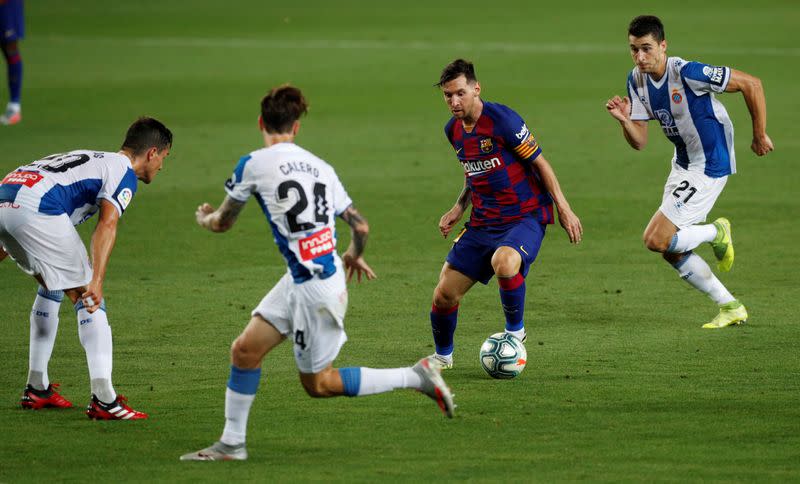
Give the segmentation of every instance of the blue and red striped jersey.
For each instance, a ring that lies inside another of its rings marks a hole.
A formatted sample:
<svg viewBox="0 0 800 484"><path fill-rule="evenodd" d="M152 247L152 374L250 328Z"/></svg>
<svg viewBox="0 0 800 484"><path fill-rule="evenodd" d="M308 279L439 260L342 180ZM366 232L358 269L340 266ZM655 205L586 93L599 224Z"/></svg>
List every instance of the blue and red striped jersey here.
<svg viewBox="0 0 800 484"><path fill-rule="evenodd" d="M483 110L474 128L469 133L464 129L463 122L452 117L445 126L445 133L465 171L466 182L471 192L472 213L467 225L472 227L501 225L516 221L531 215L542 223L552 224L554 220L552 199L544 187L531 162L541 154L541 148L522 118L510 108L505 105L483 101Z"/></svg>

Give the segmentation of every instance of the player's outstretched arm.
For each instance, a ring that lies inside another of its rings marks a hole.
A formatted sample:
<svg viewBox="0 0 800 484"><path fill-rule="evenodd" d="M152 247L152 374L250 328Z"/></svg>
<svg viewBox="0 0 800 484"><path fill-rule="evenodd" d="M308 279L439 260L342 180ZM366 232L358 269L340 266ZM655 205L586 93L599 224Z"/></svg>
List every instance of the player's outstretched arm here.
<svg viewBox="0 0 800 484"><path fill-rule="evenodd" d="M540 154L533 162L534 167L538 172L545 187L548 191L555 202L558 213L559 222L568 235L571 243L578 243L582 240L583 231L581 223L578 217L571 209L561 189L553 168L545 158Z"/></svg>
<svg viewBox="0 0 800 484"><path fill-rule="evenodd" d="M735 69L731 69L731 75L727 86L726 87L726 92L742 92L744 98L752 119L752 123L753 139L751 145L751 150L759 156L763 156L774 149L772 141L766 132L766 124L767 120L765 96L762 83L759 78Z"/></svg>
<svg viewBox="0 0 800 484"><path fill-rule="evenodd" d="M647 144L648 138L647 121L634 121L630 119L631 105L630 99L626 96L622 98L618 96L615 96L606 102L606 108L609 114L620 123L623 130L623 134L626 140L631 147L637 150L643 150Z"/></svg>
<svg viewBox="0 0 800 484"><path fill-rule="evenodd" d="M465 179L464 186L454 206L440 218L439 227L440 232L445 239L462 217L470 203L471 199L471 192L466 182L466 177Z"/></svg>
<svg viewBox="0 0 800 484"><path fill-rule="evenodd" d="M347 282L351 280L354 274L357 274L357 281L360 282L363 274L369 281L377 277L375 273L365 261L363 255L368 237L369 233L369 226L367 221L351 204L340 216L351 227L351 241L348 248L342 257L347 273Z"/></svg>
<svg viewBox="0 0 800 484"><path fill-rule="evenodd" d="M95 312L100 306L103 296L103 285L110 256L115 243L119 214L114 205L106 200L101 200L99 220L91 238L92 278L81 298L89 313Z"/></svg>
<svg viewBox="0 0 800 484"><path fill-rule="evenodd" d="M235 223L245 204L245 203L226 196L219 209L214 210L214 207L207 203L200 205L195 212L197 224L213 232L224 232L230 229Z"/></svg>

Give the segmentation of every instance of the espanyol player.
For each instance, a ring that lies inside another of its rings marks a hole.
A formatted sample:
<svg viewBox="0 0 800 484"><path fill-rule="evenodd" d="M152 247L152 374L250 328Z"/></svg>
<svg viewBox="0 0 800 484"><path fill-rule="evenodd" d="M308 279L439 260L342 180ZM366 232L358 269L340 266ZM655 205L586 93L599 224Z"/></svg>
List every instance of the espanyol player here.
<svg viewBox="0 0 800 484"><path fill-rule="evenodd" d="M675 268L682 279L712 299L719 307L718 316L701 327L712 329L745 323L748 315L744 305L731 294L712 272L708 264L692 250L704 243L710 243L720 271L729 271L734 261L734 254L730 222L725 218L718 218L711 224L703 224L731 174L736 171L732 123L725 108L715 97L715 93L742 92L752 119L753 138L751 148L760 157L773 150L773 144L766 132L766 102L761 82L758 78L728 67L714 66L667 56L663 23L655 16L640 16L633 19L628 30L630 49L635 66L628 76L627 84L628 96L609 99L606 104L609 114L620 122L625 139L632 148L640 150L647 145L649 120L657 120L666 136L675 146L671 170L665 185L661 204L644 231L644 243L649 250L662 253L663 258Z"/></svg>
<svg viewBox="0 0 800 484"><path fill-rule="evenodd" d="M251 320L231 346L231 369L225 397L225 426L219 441L207 448L181 456L181 461L246 460L245 438L248 417L261 377L261 362L267 353L288 338L293 342L293 353L303 387L311 397L363 396L404 388L416 389L433 399L448 417L452 417L454 407L451 394L432 359L424 358L412 367L385 369L358 367L334 368L332 364L347 339L343 326L348 300L345 276L372 279L376 276L363 257L369 229L367 222L354 206L333 168L323 160L294 143L300 124L299 119L307 110L306 100L298 88L286 85L274 88L262 99L259 126L266 147L252 152L241 159L225 186L227 195L218 210L205 203L197 209L196 218L199 225L213 232L230 230L249 197L255 197L266 217L276 243L287 264L286 273L251 313ZM351 227L351 244L340 259L336 250L335 216L341 217Z"/></svg>
<svg viewBox="0 0 800 484"><path fill-rule="evenodd" d="M123 396L117 394L112 384L112 337L103 296L103 285L110 255L115 242L118 221L129 206L137 190L137 179L149 185L160 169L172 145L172 133L160 122L151 118L141 118L130 126L119 153L81 150L51 155L18 168L0 181L0 261L8 254L23 271L34 277L40 285L30 316L30 356L28 381L21 400L23 408L38 409L47 407L66 408L73 405L57 392L57 385L49 382L48 364L57 334L59 306L65 293L77 312L79 338L87 357L92 396L86 413L92 419L115 420L145 419L147 414L130 409ZM91 239L91 260L75 227L98 212L99 219Z"/></svg>
<svg viewBox="0 0 800 484"><path fill-rule="evenodd" d="M525 278L538 253L547 225L553 223L553 201L557 208L559 221L573 244L581 240L583 230L579 219L572 211L561 189L553 169L543 155L537 140L519 115L507 106L484 101L480 98L481 86L476 77L473 64L462 59L457 59L445 67L437 83L453 116L445 126L445 133L465 171L465 185L454 206L440 218L439 227L441 234L446 238L471 203L472 207L470 218L465 227L456 237L441 272L439 281L434 291L430 316L436 351L434 355L444 369L452 367L453 341L460 300L477 281L486 284L496 274L505 318L505 331L524 341L526 337L523 314L525 298Z"/></svg>

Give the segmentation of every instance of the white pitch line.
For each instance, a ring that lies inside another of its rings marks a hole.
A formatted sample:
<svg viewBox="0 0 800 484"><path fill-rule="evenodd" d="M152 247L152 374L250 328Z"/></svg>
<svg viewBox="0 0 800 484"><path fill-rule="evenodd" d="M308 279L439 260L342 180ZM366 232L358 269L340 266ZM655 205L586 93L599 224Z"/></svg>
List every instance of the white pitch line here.
<svg viewBox="0 0 800 484"><path fill-rule="evenodd" d="M556 54L605 54L614 55L627 54L627 45L623 42L617 45L604 44L556 43L511 42L450 42L367 40L277 40L269 39L190 37L159 37L137 38L99 37L94 38L51 35L28 39L29 43L40 39L46 42L69 43L121 44L144 47L179 47L192 48L203 47L269 49L340 50L400 50L478 52L502 52ZM693 53L712 55L748 55L778 57L800 57L800 48L758 47L728 48L700 47L688 49Z"/></svg>

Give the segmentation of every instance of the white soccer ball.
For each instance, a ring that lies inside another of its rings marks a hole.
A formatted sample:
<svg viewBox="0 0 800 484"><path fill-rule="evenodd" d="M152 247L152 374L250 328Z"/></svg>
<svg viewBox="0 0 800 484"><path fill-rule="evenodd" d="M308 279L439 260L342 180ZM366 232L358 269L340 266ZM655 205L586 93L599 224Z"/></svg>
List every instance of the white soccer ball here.
<svg viewBox="0 0 800 484"><path fill-rule="evenodd" d="M483 368L492 378L499 379L510 379L519 375L526 366L527 352L523 344L519 339L508 333L503 332L493 334L487 338L480 348L480 362Z"/></svg>

